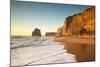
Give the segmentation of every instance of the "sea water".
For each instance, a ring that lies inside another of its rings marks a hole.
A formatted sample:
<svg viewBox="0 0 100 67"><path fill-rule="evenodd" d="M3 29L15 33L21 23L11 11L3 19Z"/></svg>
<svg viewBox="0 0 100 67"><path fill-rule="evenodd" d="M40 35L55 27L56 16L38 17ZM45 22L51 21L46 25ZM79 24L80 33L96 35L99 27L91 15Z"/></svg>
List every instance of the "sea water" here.
<svg viewBox="0 0 100 67"><path fill-rule="evenodd" d="M31 36L25 36L21 37L11 37L11 66L21 66L32 65L43 64L47 64L60 63L75 62L77 62L75 57L76 56L72 54L67 52L68 51L64 49L64 47L63 43L59 42L55 42L54 39L54 37L47 37Z"/></svg>

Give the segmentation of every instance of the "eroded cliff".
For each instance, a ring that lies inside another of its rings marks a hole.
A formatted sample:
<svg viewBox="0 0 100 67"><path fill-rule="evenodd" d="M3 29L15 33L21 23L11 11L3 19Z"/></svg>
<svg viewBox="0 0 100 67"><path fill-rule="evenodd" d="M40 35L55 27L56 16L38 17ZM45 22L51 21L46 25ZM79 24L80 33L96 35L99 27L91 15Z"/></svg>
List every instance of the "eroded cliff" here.
<svg viewBox="0 0 100 67"><path fill-rule="evenodd" d="M68 17L64 20L64 25L62 27L58 28L57 36L65 36L78 35L94 35L95 33L95 7L91 7L82 12Z"/></svg>

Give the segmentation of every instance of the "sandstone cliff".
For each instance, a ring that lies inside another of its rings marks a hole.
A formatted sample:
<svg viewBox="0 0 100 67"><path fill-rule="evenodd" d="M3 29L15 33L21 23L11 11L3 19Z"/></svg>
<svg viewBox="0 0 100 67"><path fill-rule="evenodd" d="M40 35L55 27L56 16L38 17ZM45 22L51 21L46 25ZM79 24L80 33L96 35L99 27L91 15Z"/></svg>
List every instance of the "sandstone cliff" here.
<svg viewBox="0 0 100 67"><path fill-rule="evenodd" d="M40 29L36 28L35 28L33 32L32 30L32 36L41 36L41 32Z"/></svg>
<svg viewBox="0 0 100 67"><path fill-rule="evenodd" d="M95 7L91 7L82 12L68 17L65 19L64 24L61 28L58 28L57 36L65 36L78 35L94 35L95 33Z"/></svg>

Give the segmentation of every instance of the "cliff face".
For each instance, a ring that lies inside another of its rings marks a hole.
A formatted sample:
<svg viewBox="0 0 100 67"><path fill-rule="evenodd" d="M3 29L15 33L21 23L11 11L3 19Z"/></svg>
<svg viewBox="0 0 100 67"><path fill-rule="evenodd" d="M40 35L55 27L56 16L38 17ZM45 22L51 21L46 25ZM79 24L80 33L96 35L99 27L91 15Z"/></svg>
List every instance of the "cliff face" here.
<svg viewBox="0 0 100 67"><path fill-rule="evenodd" d="M41 32L40 29L36 28L35 28L33 32L32 30L32 36L41 36Z"/></svg>
<svg viewBox="0 0 100 67"><path fill-rule="evenodd" d="M56 33L54 32L46 32L45 36L56 36Z"/></svg>
<svg viewBox="0 0 100 67"><path fill-rule="evenodd" d="M95 7L92 7L87 9L81 13L76 14L72 16L67 17L64 22L64 25L60 28L58 28L57 36L65 36L78 35L94 35L95 33Z"/></svg>

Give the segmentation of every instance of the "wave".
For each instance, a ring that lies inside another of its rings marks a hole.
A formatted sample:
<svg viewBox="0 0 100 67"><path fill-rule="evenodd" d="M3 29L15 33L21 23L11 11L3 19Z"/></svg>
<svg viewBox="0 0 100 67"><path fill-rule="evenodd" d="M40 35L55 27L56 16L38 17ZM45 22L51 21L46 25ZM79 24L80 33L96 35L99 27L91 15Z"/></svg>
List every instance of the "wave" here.
<svg viewBox="0 0 100 67"><path fill-rule="evenodd" d="M11 38L11 49L19 48L26 47L31 47L29 46L33 47L31 46L35 47L48 45L52 43L52 44L55 43L56 45L56 42L53 42L53 37L41 37L33 36L35 37L31 36L33 37L19 37L15 38L17 37Z"/></svg>
<svg viewBox="0 0 100 67"><path fill-rule="evenodd" d="M75 55L73 55L69 53L68 52L68 51L64 49L64 45L61 45L63 44L59 42L55 42L53 41L54 37L22 37L20 38L12 38L11 41L11 66L22 66L29 65L42 64L57 63L72 62L76 62Z"/></svg>

